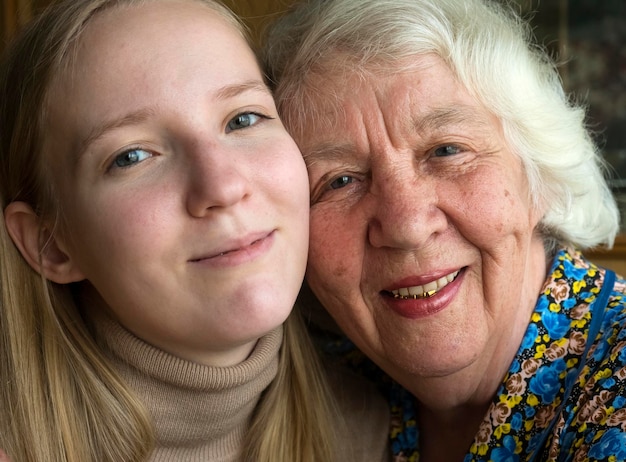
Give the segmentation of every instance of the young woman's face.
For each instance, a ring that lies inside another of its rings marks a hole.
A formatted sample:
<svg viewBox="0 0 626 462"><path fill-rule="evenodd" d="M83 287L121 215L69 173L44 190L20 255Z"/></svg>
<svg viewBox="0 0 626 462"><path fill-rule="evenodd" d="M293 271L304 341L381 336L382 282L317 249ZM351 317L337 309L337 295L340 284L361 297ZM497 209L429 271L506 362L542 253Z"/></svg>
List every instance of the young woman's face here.
<svg viewBox="0 0 626 462"><path fill-rule="evenodd" d="M184 358L207 364L232 364L245 358L258 338L282 323L292 308L304 274L308 242L308 181L305 166L297 147L278 119L272 96L265 86L253 53L238 32L219 15L198 1L165 0L129 7L117 7L94 16L81 38L70 70L55 81L51 90L45 146L64 216L58 237L79 270L98 292L108 312L134 334L152 344Z"/></svg>

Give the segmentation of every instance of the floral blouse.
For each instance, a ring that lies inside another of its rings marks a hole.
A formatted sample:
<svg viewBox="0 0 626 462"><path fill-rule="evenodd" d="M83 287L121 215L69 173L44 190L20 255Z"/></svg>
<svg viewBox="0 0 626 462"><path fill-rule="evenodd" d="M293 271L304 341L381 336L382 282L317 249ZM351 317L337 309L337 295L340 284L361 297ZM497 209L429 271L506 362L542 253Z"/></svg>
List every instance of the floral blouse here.
<svg viewBox="0 0 626 462"><path fill-rule="evenodd" d="M503 380L464 460L468 461L626 461L626 281L610 271L596 267L575 250L562 248L556 255L519 350ZM417 462L419 458L419 430L417 426L415 401L409 392L380 374L374 365L365 360L347 342L334 342L332 349L346 358L363 373L378 381L388 395L392 412L391 445L395 462Z"/></svg>

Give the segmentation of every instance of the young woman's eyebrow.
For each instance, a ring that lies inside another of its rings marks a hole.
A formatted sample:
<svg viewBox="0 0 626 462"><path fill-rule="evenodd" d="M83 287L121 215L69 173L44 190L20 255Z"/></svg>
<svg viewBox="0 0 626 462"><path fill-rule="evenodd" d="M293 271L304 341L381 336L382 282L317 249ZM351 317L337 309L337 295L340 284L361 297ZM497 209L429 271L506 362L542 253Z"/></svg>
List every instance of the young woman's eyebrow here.
<svg viewBox="0 0 626 462"><path fill-rule="evenodd" d="M106 121L93 128L89 134L79 143L75 160L75 163L79 161L81 156L86 152L89 146L112 131L122 127L139 124L148 119L156 113L156 108L142 108L138 110L117 118ZM225 86L220 88L216 93L216 98L222 100L232 98L246 92L259 92L271 97L271 93L265 84L259 80L250 80L244 82Z"/></svg>
<svg viewBox="0 0 626 462"><path fill-rule="evenodd" d="M121 127L139 124L150 118L156 112L154 108L150 107L148 108L143 108L120 117L115 118L106 121L93 128L90 132L83 140L79 142L74 161L74 164L78 163L80 159L91 145L103 137L108 133Z"/></svg>
<svg viewBox="0 0 626 462"><path fill-rule="evenodd" d="M269 89L262 81L258 80L249 80L244 82L225 86L217 91L217 99L225 99L232 98L246 92L258 92L263 93L271 97L272 95Z"/></svg>

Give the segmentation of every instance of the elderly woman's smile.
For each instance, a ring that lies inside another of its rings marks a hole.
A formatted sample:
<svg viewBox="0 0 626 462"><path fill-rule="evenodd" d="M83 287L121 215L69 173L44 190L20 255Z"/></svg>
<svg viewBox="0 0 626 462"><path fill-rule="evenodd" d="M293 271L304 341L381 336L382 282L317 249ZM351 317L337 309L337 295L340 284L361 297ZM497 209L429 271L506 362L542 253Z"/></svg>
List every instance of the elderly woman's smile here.
<svg viewBox="0 0 626 462"><path fill-rule="evenodd" d="M433 297L437 294L450 283L453 282L459 273L459 271L456 271L447 275L423 284L424 285L413 285L409 287L402 287L398 289L393 289L389 290L394 298L406 300L411 299L420 299Z"/></svg>
<svg viewBox="0 0 626 462"><path fill-rule="evenodd" d="M403 288L384 293L385 296L391 293L393 298L387 301L387 306L399 315L408 319L417 319L435 314L449 307L453 301L461 285L463 274L456 271L424 285L413 286L408 288ZM401 295L404 291L408 295Z"/></svg>

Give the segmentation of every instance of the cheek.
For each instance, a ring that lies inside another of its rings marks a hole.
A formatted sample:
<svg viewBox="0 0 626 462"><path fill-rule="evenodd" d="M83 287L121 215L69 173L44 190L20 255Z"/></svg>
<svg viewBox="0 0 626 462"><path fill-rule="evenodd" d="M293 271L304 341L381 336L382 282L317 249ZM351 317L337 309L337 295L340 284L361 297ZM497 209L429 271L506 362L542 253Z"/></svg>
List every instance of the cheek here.
<svg viewBox="0 0 626 462"><path fill-rule="evenodd" d="M270 157L256 156L257 160L249 165L250 176L265 193L269 193L273 200L279 203L285 203L292 207L296 207L307 214L306 222L308 223L309 204L310 200L308 175L304 161L297 147L291 142L285 143L281 146L266 146L258 147L258 150L266 152L276 152Z"/></svg>
<svg viewBox="0 0 626 462"><path fill-rule="evenodd" d="M154 198L146 197L140 198L135 197L128 199L123 198L103 205L98 214L94 214L89 221L88 226L96 228L92 231L108 241L129 241L150 240L157 236L165 234L165 227L174 225L173 215L169 212L170 206L166 201L159 201Z"/></svg>
<svg viewBox="0 0 626 462"><path fill-rule="evenodd" d="M103 201L93 194L94 200L88 204L77 204L67 220L74 240L85 256L91 255L90 259L96 263L100 260L127 258L154 258L153 252L159 244L167 240L172 228L176 222L172 220L170 210L171 204L154 196L147 195L139 197L135 195L109 196Z"/></svg>
<svg viewBox="0 0 626 462"><path fill-rule="evenodd" d="M358 287L360 280L363 245L359 241L350 226L339 218L341 215L332 214L313 209L311 215L309 260L307 273L312 287L317 286L322 287L327 290L340 286L343 293Z"/></svg>
<svg viewBox="0 0 626 462"><path fill-rule="evenodd" d="M524 182L517 178L512 179L495 175L483 175L473 180L465 181L460 189L455 193L447 193L447 197L457 197L459 201L451 201L449 209L456 218L457 225L463 229L465 233L490 240L499 235L526 233L531 232L536 224L535 214Z"/></svg>

